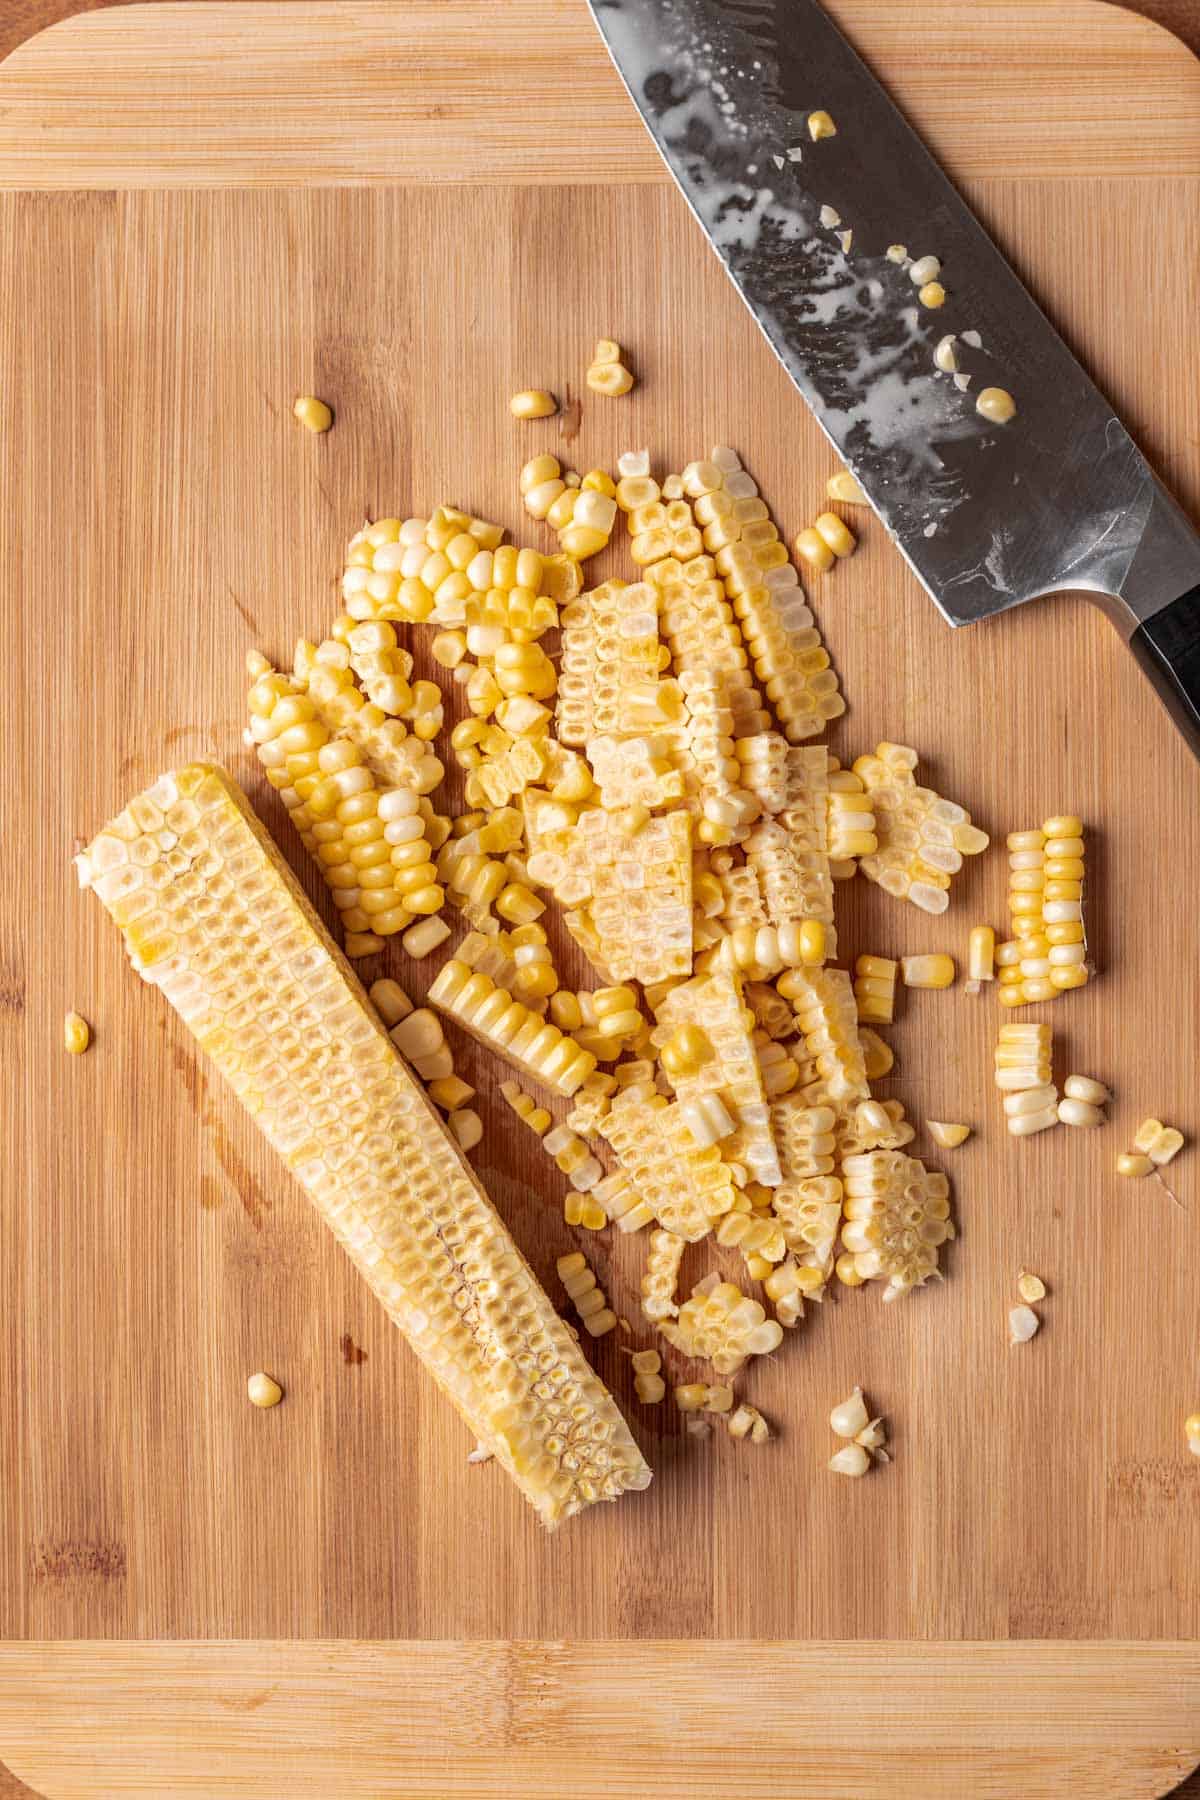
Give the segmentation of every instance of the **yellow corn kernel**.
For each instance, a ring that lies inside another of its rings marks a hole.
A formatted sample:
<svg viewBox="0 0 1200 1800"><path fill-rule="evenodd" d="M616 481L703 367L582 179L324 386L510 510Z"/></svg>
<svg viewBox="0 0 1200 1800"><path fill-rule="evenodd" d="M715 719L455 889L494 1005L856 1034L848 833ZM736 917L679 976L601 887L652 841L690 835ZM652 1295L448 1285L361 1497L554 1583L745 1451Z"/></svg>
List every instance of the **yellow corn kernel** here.
<svg viewBox="0 0 1200 1800"><path fill-rule="evenodd" d="M944 305L946 297L946 291L943 285L938 281L934 280L926 283L921 286L918 293L918 298L921 304L927 308L936 309Z"/></svg>
<svg viewBox="0 0 1200 1800"><path fill-rule="evenodd" d="M828 497L842 504L867 504L867 496L858 481L848 469L841 469L828 479L827 486Z"/></svg>
<svg viewBox="0 0 1200 1800"><path fill-rule="evenodd" d="M465 1107L448 1114L447 1126L459 1149L465 1154L474 1148L481 1142L483 1135L483 1122L477 1112Z"/></svg>
<svg viewBox="0 0 1200 1800"><path fill-rule="evenodd" d="M1011 394L1004 388L990 386L983 389L979 394L976 401L976 412L993 424L1002 424L1009 422L1017 412L1016 404Z"/></svg>
<svg viewBox="0 0 1200 1800"><path fill-rule="evenodd" d="M945 953L928 954L901 958L902 979L907 987L938 990L947 988L953 984L956 976L956 968L953 958Z"/></svg>
<svg viewBox="0 0 1200 1800"><path fill-rule="evenodd" d="M813 528L829 549L840 559L852 554L857 546L857 540L846 524L833 512L826 512L819 515L814 522Z"/></svg>
<svg viewBox="0 0 1200 1800"><path fill-rule="evenodd" d="M527 924L539 918L545 911L545 904L528 887L518 883L510 883L501 890L494 902L494 908L499 916L514 924Z"/></svg>
<svg viewBox="0 0 1200 1800"><path fill-rule="evenodd" d="M710 1391L708 1385L703 1383L689 1383L676 1386L673 1391L676 1405L680 1411L700 1411L705 1405Z"/></svg>
<svg viewBox="0 0 1200 1800"><path fill-rule="evenodd" d="M622 357L621 347L616 341L602 338L597 341L593 351L591 360L593 364L600 364L620 362Z"/></svg>
<svg viewBox="0 0 1200 1800"><path fill-rule="evenodd" d="M582 1028L584 1022L578 996L569 990L561 989L552 995L549 1008L550 1016L555 1025L564 1032L575 1032Z"/></svg>
<svg viewBox="0 0 1200 1800"><path fill-rule="evenodd" d="M431 643L431 654L439 666L449 669L454 669L462 662L467 653L467 642L464 632L457 630L448 630L436 634Z"/></svg>
<svg viewBox="0 0 1200 1800"><path fill-rule="evenodd" d="M593 391L609 397L617 397L628 393L634 385L634 376L621 362L593 363L587 370L586 379L588 387Z"/></svg>
<svg viewBox="0 0 1200 1800"><path fill-rule="evenodd" d="M970 1127L964 1124L929 1120L927 1123L930 1134L938 1145L944 1148L954 1148L960 1146L970 1135Z"/></svg>
<svg viewBox="0 0 1200 1800"><path fill-rule="evenodd" d="M659 1060L664 1071L674 1082L678 1077L697 1074L704 1065L713 1059L715 1052L711 1039L703 1028L694 1024L684 1024L675 1029L660 1049Z"/></svg>
<svg viewBox="0 0 1200 1800"><path fill-rule="evenodd" d="M447 1113L459 1110L475 1097L476 1090L455 1074L430 1080L427 1089L430 1097L439 1108Z"/></svg>
<svg viewBox="0 0 1200 1800"><path fill-rule="evenodd" d="M817 110L809 115L807 122L810 139L815 142L825 138L831 137L837 134L837 128L830 114L824 110Z"/></svg>
<svg viewBox="0 0 1200 1800"><path fill-rule="evenodd" d="M302 395L294 402L293 413L297 420L308 430L316 434L322 434L329 430L333 421L333 415L329 406L317 397L310 395Z"/></svg>
<svg viewBox="0 0 1200 1800"><path fill-rule="evenodd" d="M616 485L609 474L602 469L597 468L590 471L583 476L581 486L581 491L595 491L601 493L610 498L615 498L616 492Z"/></svg>
<svg viewBox="0 0 1200 1800"><path fill-rule="evenodd" d="M801 964L806 967L818 966L824 962L827 952L827 936L825 922L817 919L806 919L800 922L799 933L799 955Z"/></svg>
<svg viewBox="0 0 1200 1800"><path fill-rule="evenodd" d="M70 1054L81 1055L87 1050L91 1040L90 1028L87 1022L78 1012L71 1011L66 1014L64 1025L64 1047Z"/></svg>
<svg viewBox="0 0 1200 1800"><path fill-rule="evenodd" d="M864 1060L865 1073L868 1081L875 1081L888 1074L894 1065L894 1054L888 1044L873 1030L867 1026L860 1026L859 1037Z"/></svg>
<svg viewBox="0 0 1200 1800"><path fill-rule="evenodd" d="M835 559L834 552L815 528L810 527L799 532L793 542L793 551L812 569L818 572L826 572L833 566Z"/></svg>
<svg viewBox="0 0 1200 1800"><path fill-rule="evenodd" d="M863 1285L864 1278L858 1271L855 1255L846 1252L838 1256L835 1266L835 1272L838 1279L842 1284L852 1288Z"/></svg>
<svg viewBox="0 0 1200 1800"><path fill-rule="evenodd" d="M1154 1166L1149 1157L1143 1154L1123 1153L1116 1158L1116 1171L1121 1177L1140 1178L1152 1173Z"/></svg>
<svg viewBox="0 0 1200 1800"><path fill-rule="evenodd" d="M251 1375L247 1382L247 1395L252 1405L261 1409L269 1409L279 1404L283 1397L283 1391L280 1385L267 1373L260 1371Z"/></svg>
<svg viewBox="0 0 1200 1800"><path fill-rule="evenodd" d="M515 419L539 419L553 415L558 409L558 402L553 394L545 390L523 390L512 395L509 404L510 412Z"/></svg>
<svg viewBox="0 0 1200 1800"><path fill-rule="evenodd" d="M975 984L995 979L996 956L995 931L989 926L976 926L969 933L968 954L968 981Z"/></svg>

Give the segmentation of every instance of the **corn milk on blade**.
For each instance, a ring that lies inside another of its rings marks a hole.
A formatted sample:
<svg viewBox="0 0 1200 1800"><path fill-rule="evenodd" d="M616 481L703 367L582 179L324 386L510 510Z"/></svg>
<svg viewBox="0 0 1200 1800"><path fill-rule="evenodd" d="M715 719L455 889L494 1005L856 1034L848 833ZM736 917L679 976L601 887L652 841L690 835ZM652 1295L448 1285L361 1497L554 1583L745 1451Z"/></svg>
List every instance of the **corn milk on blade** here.
<svg viewBox="0 0 1200 1800"><path fill-rule="evenodd" d="M235 782L219 767L198 763L164 776L100 832L78 861L81 884L94 889L122 931L134 968L170 1001L298 1179L380 1301L475 1434L500 1460L547 1525L650 1481L649 1470L612 1398L591 1369L366 1000L362 990Z"/></svg>

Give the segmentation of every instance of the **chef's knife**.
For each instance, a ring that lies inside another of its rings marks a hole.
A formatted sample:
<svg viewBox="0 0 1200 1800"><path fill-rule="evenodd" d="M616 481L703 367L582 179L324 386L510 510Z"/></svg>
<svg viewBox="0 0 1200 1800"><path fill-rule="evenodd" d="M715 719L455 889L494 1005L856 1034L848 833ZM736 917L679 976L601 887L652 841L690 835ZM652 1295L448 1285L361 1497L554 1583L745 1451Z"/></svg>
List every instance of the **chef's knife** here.
<svg viewBox="0 0 1200 1800"><path fill-rule="evenodd" d="M1086 590L1103 605L1142 663L1191 745L1200 756L1200 537L1150 468L1122 424L873 75L815 0L588 0L619 71L678 184L764 334L936 604L952 625L968 623L1056 590ZM922 306L908 268L928 254L940 259L945 304ZM985 387L1006 389L1018 408L1007 424L990 423L975 407ZM837 131L814 140L807 121L818 110L830 115ZM888 258L888 247L903 245L907 259Z"/></svg>

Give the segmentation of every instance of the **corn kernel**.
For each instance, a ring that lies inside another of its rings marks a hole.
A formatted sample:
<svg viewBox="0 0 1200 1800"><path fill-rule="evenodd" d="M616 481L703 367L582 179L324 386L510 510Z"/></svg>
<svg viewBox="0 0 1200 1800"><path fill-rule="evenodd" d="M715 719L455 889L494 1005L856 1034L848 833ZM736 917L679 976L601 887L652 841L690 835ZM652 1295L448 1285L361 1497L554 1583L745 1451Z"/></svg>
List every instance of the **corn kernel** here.
<svg viewBox="0 0 1200 1800"><path fill-rule="evenodd" d="M815 142L836 135L837 128L830 114L824 110L818 110L811 113L808 117L807 123L810 139Z"/></svg>
<svg viewBox="0 0 1200 1800"><path fill-rule="evenodd" d="M827 486L827 496L841 504L867 504L867 496L854 475L848 469L841 469L828 479Z"/></svg>
<svg viewBox="0 0 1200 1800"><path fill-rule="evenodd" d="M988 926L973 927L969 936L968 955L968 978L970 983L979 983L995 979L997 956L994 930Z"/></svg>
<svg viewBox="0 0 1200 1800"><path fill-rule="evenodd" d="M970 1135L970 1127L964 1124L929 1120L927 1123L930 1134L938 1145L944 1148L958 1148Z"/></svg>
<svg viewBox="0 0 1200 1800"><path fill-rule="evenodd" d="M939 990L947 988L953 984L956 974L954 959L945 952L901 958L901 967L904 984L908 987Z"/></svg>
<svg viewBox="0 0 1200 1800"><path fill-rule="evenodd" d="M524 390L512 395L509 404L510 412L515 419L538 419L550 416L557 412L558 404L554 395L546 390Z"/></svg>
<svg viewBox="0 0 1200 1800"><path fill-rule="evenodd" d="M990 386L983 389L979 394L976 401L976 412L993 424L1004 424L1011 420L1017 412L1016 404L1011 394L1004 388Z"/></svg>
<svg viewBox="0 0 1200 1800"><path fill-rule="evenodd" d="M70 1054L81 1055L87 1050L91 1040L90 1028L86 1020L76 1011L67 1012L64 1023L64 1047Z"/></svg>
<svg viewBox="0 0 1200 1800"><path fill-rule="evenodd" d="M591 391L610 397L618 397L628 393L634 385L634 376L621 362L591 364L587 371L586 382Z"/></svg>
<svg viewBox="0 0 1200 1800"><path fill-rule="evenodd" d="M1143 1154L1121 1153L1116 1159L1116 1171L1122 1177L1141 1178L1151 1174L1154 1166L1149 1157Z"/></svg>
<svg viewBox="0 0 1200 1800"><path fill-rule="evenodd" d="M322 434L329 430L333 421L333 415L329 406L317 397L310 395L302 395L294 402L293 413L297 420L308 430L316 434Z"/></svg>
<svg viewBox="0 0 1200 1800"><path fill-rule="evenodd" d="M815 519L813 528L828 547L839 559L851 555L857 546L857 540L846 524L833 512L824 512Z"/></svg>
<svg viewBox="0 0 1200 1800"><path fill-rule="evenodd" d="M919 302L927 308L936 309L944 305L946 297L946 290L940 282L935 280L926 283L919 288L918 296Z"/></svg>
<svg viewBox="0 0 1200 1800"><path fill-rule="evenodd" d="M820 533L814 528L810 527L798 533L793 542L793 549L796 555L805 561L810 567L818 572L826 572L834 565L835 554Z"/></svg>

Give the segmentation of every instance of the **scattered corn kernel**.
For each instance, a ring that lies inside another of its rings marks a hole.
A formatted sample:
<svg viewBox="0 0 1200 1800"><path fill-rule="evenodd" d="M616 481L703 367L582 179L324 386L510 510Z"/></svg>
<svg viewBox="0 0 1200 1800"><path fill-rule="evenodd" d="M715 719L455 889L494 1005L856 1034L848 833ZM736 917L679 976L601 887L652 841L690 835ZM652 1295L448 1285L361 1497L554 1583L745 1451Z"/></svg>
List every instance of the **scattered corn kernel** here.
<svg viewBox="0 0 1200 1800"><path fill-rule="evenodd" d="M247 1384L247 1392L250 1403L259 1408L271 1408L279 1404L283 1396L282 1388L273 1378L264 1372L257 1372L249 1377Z"/></svg>
<svg viewBox="0 0 1200 1800"><path fill-rule="evenodd" d="M1191 1414L1185 1421L1184 1426L1185 1435L1188 1447L1192 1455L1200 1458L1200 1412Z"/></svg>
<svg viewBox="0 0 1200 1800"><path fill-rule="evenodd" d="M483 1123L478 1113L471 1109L465 1107L454 1111L448 1117L448 1127L457 1144L464 1154L476 1147L483 1138Z"/></svg>
<svg viewBox="0 0 1200 1800"><path fill-rule="evenodd" d="M1002 424L1011 420L1017 412L1016 404L1011 394L1004 388L990 386L983 389L979 394L976 401L976 412L993 424Z"/></svg>
<svg viewBox="0 0 1200 1800"><path fill-rule="evenodd" d="M1149 1118L1143 1121L1134 1137L1134 1146L1136 1150L1147 1155L1154 1166L1161 1167L1169 1163L1183 1146L1184 1138L1178 1130L1165 1126L1157 1119Z"/></svg>
<svg viewBox="0 0 1200 1800"><path fill-rule="evenodd" d="M831 1471L852 1478L862 1477L871 1466L871 1458L867 1448L856 1443L848 1443L830 1458L828 1466Z"/></svg>
<svg viewBox="0 0 1200 1800"><path fill-rule="evenodd" d="M442 918L435 915L423 917L402 934L401 942L407 954L415 960L420 960L428 956L451 936L450 928Z"/></svg>
<svg viewBox="0 0 1200 1800"><path fill-rule="evenodd" d="M1029 1341L1037 1332L1040 1326L1040 1319L1030 1306L1022 1305L1011 1309L1008 1316L1010 1343L1017 1344Z"/></svg>
<svg viewBox="0 0 1200 1800"><path fill-rule="evenodd" d="M977 992L981 983L995 979L996 959L995 931L989 926L976 926L971 929L968 942L968 991Z"/></svg>
<svg viewBox="0 0 1200 1800"><path fill-rule="evenodd" d="M869 1416L861 1387L856 1386L851 1395L832 1409L829 1419L830 1427L838 1437L853 1440L868 1426Z"/></svg>
<svg viewBox="0 0 1200 1800"><path fill-rule="evenodd" d="M950 987L956 978L956 968L953 958L945 952L905 957L901 959L901 970L905 987L938 990Z"/></svg>
<svg viewBox="0 0 1200 1800"><path fill-rule="evenodd" d="M1143 1154L1121 1153L1116 1159L1116 1171L1120 1176L1130 1178L1142 1178L1152 1173L1154 1166L1149 1157Z"/></svg>
<svg viewBox="0 0 1200 1800"><path fill-rule="evenodd" d="M824 110L816 110L808 116L807 125L810 138L814 142L836 135L837 131L836 125L830 114Z"/></svg>
<svg viewBox="0 0 1200 1800"><path fill-rule="evenodd" d="M946 297L946 290L940 282L935 280L926 283L919 289L918 298L922 305L930 309L937 309L944 305Z"/></svg>
<svg viewBox="0 0 1200 1800"><path fill-rule="evenodd" d="M327 432L332 425L333 415L329 406L317 397L309 395L304 395L297 398L293 407L293 413L297 420L308 430L316 434Z"/></svg>
<svg viewBox="0 0 1200 1800"><path fill-rule="evenodd" d="M370 999L389 1031L413 1012L413 1004L399 984L390 978L383 978L373 983L368 991Z"/></svg>
<svg viewBox="0 0 1200 1800"><path fill-rule="evenodd" d="M839 558L849 557L857 547L857 539L847 525L833 512L826 512L819 515L814 522L813 528L829 549Z"/></svg>
<svg viewBox="0 0 1200 1800"><path fill-rule="evenodd" d="M459 1110L475 1097L476 1089L455 1075L450 1075L429 1081L427 1090L430 1097L439 1108L448 1113Z"/></svg>
<svg viewBox="0 0 1200 1800"><path fill-rule="evenodd" d="M939 1146L945 1148L953 1148L961 1146L971 1134L971 1127L961 1123L951 1123L929 1119L927 1123L930 1134Z"/></svg>
<svg viewBox="0 0 1200 1800"><path fill-rule="evenodd" d="M826 572L834 565L835 554L822 535L813 526L800 531L793 541L793 549L796 555L808 564L810 568L818 572Z"/></svg>
<svg viewBox="0 0 1200 1800"><path fill-rule="evenodd" d="M1057 1115L1060 1122L1076 1128L1093 1128L1105 1122L1103 1110L1080 1099L1065 1097L1058 1102Z"/></svg>
<svg viewBox="0 0 1200 1800"><path fill-rule="evenodd" d="M1022 1270L1017 1279L1017 1291L1022 1301L1031 1305L1045 1298L1046 1290L1044 1281L1037 1274Z"/></svg>
<svg viewBox="0 0 1200 1800"><path fill-rule="evenodd" d="M64 1047L70 1054L81 1055L88 1049L91 1039L89 1023L77 1012L71 1011L66 1014L64 1024Z"/></svg>
<svg viewBox="0 0 1200 1800"><path fill-rule="evenodd" d="M848 469L840 469L827 480L827 494L830 499L842 504L867 504L867 496L855 476Z"/></svg>
<svg viewBox="0 0 1200 1800"><path fill-rule="evenodd" d="M558 402L553 394L545 390L523 390L512 395L509 404L510 412L515 419L538 419L550 416L558 411Z"/></svg>
<svg viewBox="0 0 1200 1800"><path fill-rule="evenodd" d="M730 1435L737 1439L742 1440L748 1436L753 1444L760 1444L769 1440L771 1433L767 1421L757 1409L743 1402L727 1417L727 1429Z"/></svg>

